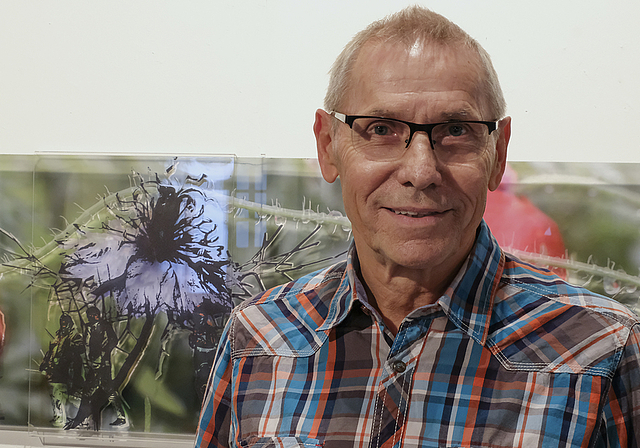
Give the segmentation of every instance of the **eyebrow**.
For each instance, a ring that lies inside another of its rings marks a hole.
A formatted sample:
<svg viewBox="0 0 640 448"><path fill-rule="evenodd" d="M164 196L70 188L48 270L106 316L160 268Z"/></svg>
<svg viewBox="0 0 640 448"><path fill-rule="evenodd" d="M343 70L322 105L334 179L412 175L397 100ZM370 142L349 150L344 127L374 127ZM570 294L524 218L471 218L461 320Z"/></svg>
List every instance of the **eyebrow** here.
<svg viewBox="0 0 640 448"><path fill-rule="evenodd" d="M392 118L399 119L399 116L395 113L389 110L385 109L374 109L367 113L367 115L376 116L387 118Z"/></svg>
<svg viewBox="0 0 640 448"><path fill-rule="evenodd" d="M467 109L462 109L457 111L444 112L440 114L437 122L456 121L465 121L470 119L470 111ZM375 109L370 111L367 115L375 116L394 119L402 119L398 113L387 109Z"/></svg>
<svg viewBox="0 0 640 448"><path fill-rule="evenodd" d="M468 120L470 116L470 114L468 110L465 109L453 112L446 112L441 115L442 118L446 120Z"/></svg>

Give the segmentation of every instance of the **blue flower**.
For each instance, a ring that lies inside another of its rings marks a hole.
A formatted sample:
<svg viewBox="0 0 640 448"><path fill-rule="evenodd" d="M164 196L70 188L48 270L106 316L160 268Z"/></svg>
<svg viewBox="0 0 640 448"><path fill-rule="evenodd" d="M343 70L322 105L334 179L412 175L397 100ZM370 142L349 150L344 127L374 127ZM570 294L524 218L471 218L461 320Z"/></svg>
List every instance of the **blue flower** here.
<svg viewBox="0 0 640 448"><path fill-rule="evenodd" d="M229 263L224 246L217 235L218 223L223 222L223 212L217 202L207 197L205 190L193 186L181 187L161 184L157 181L145 183L141 181L130 199L120 199L108 207L112 217L93 228L82 228L81 237L74 243L74 250L69 251L60 269L60 278L77 296L77 285L96 299L112 296L121 310L127 309L135 314L141 313L146 303L152 308L181 313L192 310L205 299L231 307L231 298L225 283L225 268Z"/></svg>

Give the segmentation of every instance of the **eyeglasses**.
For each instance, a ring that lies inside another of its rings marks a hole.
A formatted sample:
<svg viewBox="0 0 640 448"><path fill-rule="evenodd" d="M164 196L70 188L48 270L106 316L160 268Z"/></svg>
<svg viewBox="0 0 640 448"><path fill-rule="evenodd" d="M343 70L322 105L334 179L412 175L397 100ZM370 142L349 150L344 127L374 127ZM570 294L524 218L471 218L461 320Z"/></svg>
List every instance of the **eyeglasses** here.
<svg viewBox="0 0 640 448"><path fill-rule="evenodd" d="M455 121L427 124L420 124L394 119L374 116L346 115L332 110L331 115L351 128L352 142L355 149L363 154L370 160L383 161L392 161L400 158L411 143L413 137L416 132L425 132L429 138L430 145L439 161L446 164L465 163L479 157L484 151L488 143L490 134L497 129L497 121Z"/></svg>

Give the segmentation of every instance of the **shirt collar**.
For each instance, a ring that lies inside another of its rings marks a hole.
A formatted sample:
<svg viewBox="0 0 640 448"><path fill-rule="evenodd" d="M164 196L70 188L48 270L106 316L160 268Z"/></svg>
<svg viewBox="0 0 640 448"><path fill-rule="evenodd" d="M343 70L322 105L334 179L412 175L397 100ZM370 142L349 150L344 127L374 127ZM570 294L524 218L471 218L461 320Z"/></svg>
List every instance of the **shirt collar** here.
<svg viewBox="0 0 640 448"><path fill-rule="evenodd" d="M486 342L496 293L504 270L505 256L483 219L478 229L475 245L454 280L437 302L452 322L472 338L482 345Z"/></svg>
<svg viewBox="0 0 640 448"><path fill-rule="evenodd" d="M362 286L357 277L357 270L359 264L354 241L352 239L347 255L346 266L339 286L330 302L329 312L323 324L316 331L323 331L334 327L343 321L351 310L354 302L358 300L358 296L364 297L366 302L366 295Z"/></svg>
<svg viewBox="0 0 640 448"><path fill-rule="evenodd" d="M482 345L486 341L495 294L504 268L504 255L483 219L478 229L475 245L453 281L437 302L452 323ZM324 323L319 327L318 331L329 329L341 323L357 301L370 309L364 289L357 276L358 260L355 245L352 240L347 256L346 267L340 285L331 301L329 313Z"/></svg>

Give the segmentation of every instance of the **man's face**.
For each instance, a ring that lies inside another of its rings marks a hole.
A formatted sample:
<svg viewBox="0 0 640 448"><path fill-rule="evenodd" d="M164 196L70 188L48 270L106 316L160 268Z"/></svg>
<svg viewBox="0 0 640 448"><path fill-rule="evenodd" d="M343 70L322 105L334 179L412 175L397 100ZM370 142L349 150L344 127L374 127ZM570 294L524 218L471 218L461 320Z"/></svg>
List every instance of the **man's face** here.
<svg viewBox="0 0 640 448"><path fill-rule="evenodd" d="M362 265L371 262L391 268L427 269L452 275L466 257L475 240L476 230L482 218L488 188L497 189L504 169L509 131L509 119L502 120L498 139L492 137L485 152L478 158L462 164L444 165L436 159L425 132L416 133L401 159L390 161L371 161L353 148L350 128L339 122L336 134L329 134L333 118L319 110L315 129L318 142L319 159L325 180L332 182L340 176L345 210L352 223L355 242ZM452 120L493 120L500 117L488 116L479 89L480 70L477 55L467 50L430 45L408 48L399 44L370 42L363 47L354 67L350 91L339 113L381 116L419 123L432 123Z"/></svg>

